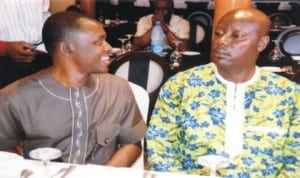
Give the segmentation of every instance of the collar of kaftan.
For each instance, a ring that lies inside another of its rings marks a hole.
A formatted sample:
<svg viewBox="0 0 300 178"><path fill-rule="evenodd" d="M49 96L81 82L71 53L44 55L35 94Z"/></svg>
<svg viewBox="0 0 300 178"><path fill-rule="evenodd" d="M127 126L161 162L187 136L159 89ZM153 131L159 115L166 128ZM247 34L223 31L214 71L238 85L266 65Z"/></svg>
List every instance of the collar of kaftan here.
<svg viewBox="0 0 300 178"><path fill-rule="evenodd" d="M219 80L223 83L227 85L233 85L246 86L251 84L255 82L258 78L260 74L260 71L258 66L255 67L255 72L253 76L247 81L240 83L236 83L229 81L222 77L218 71L216 66L212 62L213 66L213 70L218 80Z"/></svg>

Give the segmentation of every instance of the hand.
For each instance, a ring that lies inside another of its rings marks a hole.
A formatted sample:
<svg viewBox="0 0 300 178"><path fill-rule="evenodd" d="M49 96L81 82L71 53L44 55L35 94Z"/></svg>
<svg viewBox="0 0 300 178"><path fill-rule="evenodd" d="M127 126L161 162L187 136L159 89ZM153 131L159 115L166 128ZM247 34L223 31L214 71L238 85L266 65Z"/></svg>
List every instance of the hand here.
<svg viewBox="0 0 300 178"><path fill-rule="evenodd" d="M32 62L32 60L34 60L38 52L36 51L31 50L34 46L31 44L27 43L23 41L15 41L11 42L8 42L7 48L6 55L7 56L11 58L16 61L23 62Z"/></svg>
<svg viewBox="0 0 300 178"><path fill-rule="evenodd" d="M154 25L155 21L161 21L159 22L164 23L164 17L162 15L154 14L152 18L152 22Z"/></svg>
<svg viewBox="0 0 300 178"><path fill-rule="evenodd" d="M162 22L161 21L161 26L165 34L166 34L170 31L168 25L166 23Z"/></svg>
<svg viewBox="0 0 300 178"><path fill-rule="evenodd" d="M167 25L164 20L164 16L158 15L155 14L154 16L153 14L152 21L154 25L155 21L160 21L160 24L164 32L165 33L169 32L169 29Z"/></svg>

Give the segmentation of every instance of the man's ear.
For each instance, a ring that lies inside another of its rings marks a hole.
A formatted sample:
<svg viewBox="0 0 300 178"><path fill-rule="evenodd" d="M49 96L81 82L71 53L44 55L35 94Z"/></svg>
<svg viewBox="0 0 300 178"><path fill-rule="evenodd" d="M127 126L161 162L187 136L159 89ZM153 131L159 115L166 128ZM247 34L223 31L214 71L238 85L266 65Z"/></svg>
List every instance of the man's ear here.
<svg viewBox="0 0 300 178"><path fill-rule="evenodd" d="M67 56L71 56L75 50L73 44L70 42L66 41L62 41L59 46L60 46L60 50L62 54Z"/></svg>
<svg viewBox="0 0 300 178"><path fill-rule="evenodd" d="M264 50L267 46L269 44L270 38L268 35L265 35L261 37L258 43L258 51L260 52Z"/></svg>

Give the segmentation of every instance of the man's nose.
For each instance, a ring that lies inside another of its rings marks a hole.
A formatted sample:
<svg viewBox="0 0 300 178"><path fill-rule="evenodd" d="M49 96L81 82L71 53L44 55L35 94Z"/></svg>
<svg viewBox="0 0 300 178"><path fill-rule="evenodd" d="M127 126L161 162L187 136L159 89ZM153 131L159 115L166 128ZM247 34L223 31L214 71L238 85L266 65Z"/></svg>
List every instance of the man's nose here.
<svg viewBox="0 0 300 178"><path fill-rule="evenodd" d="M219 38L219 44L227 45L229 40L228 35L225 34Z"/></svg>
<svg viewBox="0 0 300 178"><path fill-rule="evenodd" d="M107 52L111 51L112 50L112 46L106 41L104 43L104 51Z"/></svg>

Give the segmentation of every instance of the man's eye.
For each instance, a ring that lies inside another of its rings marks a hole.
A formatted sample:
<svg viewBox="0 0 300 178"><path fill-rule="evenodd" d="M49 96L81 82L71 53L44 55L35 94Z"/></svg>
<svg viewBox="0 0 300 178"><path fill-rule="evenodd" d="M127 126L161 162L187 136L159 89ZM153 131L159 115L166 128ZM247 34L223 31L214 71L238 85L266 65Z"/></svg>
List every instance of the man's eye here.
<svg viewBox="0 0 300 178"><path fill-rule="evenodd" d="M103 45L104 41L105 40L100 40L96 42L96 45L100 45L99 46Z"/></svg>
<svg viewBox="0 0 300 178"><path fill-rule="evenodd" d="M242 34L238 33L234 33L232 34L233 38L236 38L237 39L242 37Z"/></svg>
<svg viewBox="0 0 300 178"><path fill-rule="evenodd" d="M215 36L222 36L223 34L223 32L222 31L218 31L218 29L215 33Z"/></svg>

